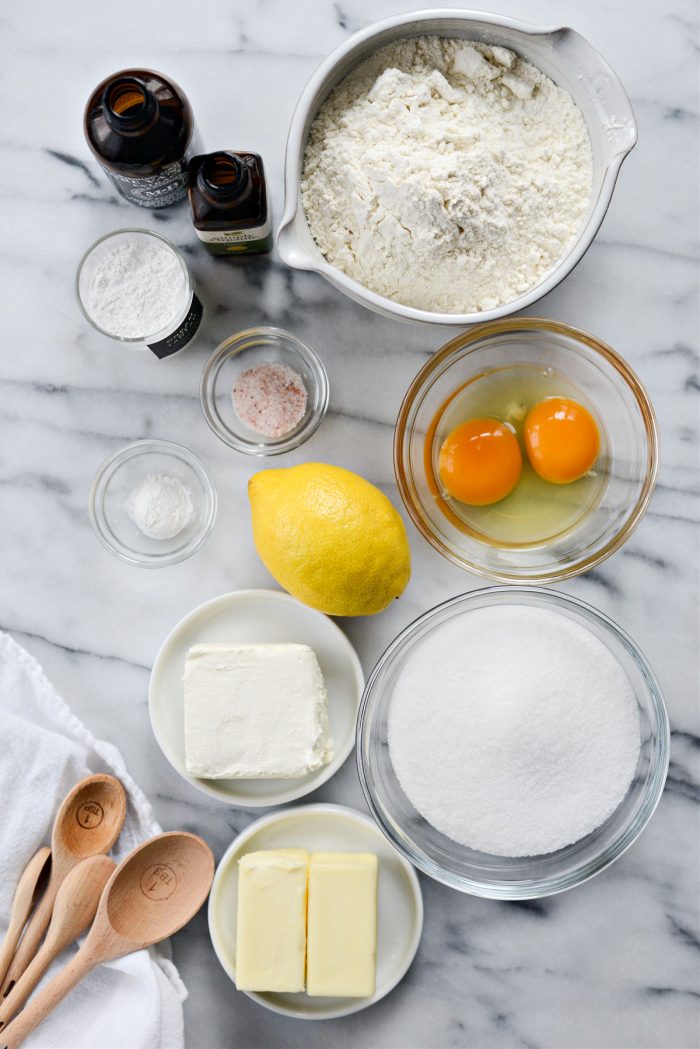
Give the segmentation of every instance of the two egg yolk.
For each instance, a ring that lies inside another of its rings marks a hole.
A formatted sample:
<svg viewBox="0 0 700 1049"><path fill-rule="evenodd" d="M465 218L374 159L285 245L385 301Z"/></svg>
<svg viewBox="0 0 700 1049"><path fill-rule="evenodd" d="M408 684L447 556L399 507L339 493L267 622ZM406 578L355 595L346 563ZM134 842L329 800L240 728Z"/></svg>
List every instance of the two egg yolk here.
<svg viewBox="0 0 700 1049"><path fill-rule="evenodd" d="M442 484L455 499L473 506L493 504L506 497L517 485L522 469L522 456L518 440L512 428L494 418L480 418L461 423L447 436L440 450L438 468ZM530 410L524 422L524 442L529 461L536 473L546 481L557 484L567 484L580 478L592 468L599 453L600 443L598 428L592 416L583 406L568 398L554 397L541 401Z"/></svg>

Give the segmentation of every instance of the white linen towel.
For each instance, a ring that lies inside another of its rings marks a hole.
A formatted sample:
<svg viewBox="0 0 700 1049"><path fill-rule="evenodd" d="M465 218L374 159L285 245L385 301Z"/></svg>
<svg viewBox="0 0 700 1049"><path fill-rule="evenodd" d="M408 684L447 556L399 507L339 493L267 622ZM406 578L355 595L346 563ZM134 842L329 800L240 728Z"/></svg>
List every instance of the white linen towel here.
<svg viewBox="0 0 700 1049"><path fill-rule="evenodd" d="M0 795L2 799L0 827L0 854L3 858L0 886L0 935L6 932L14 889L25 865L42 844L49 844L55 813L68 791L83 777L98 772L112 773L121 781L128 795L128 810L124 827L112 854L117 862L142 840L162 832L143 793L130 777L118 750L110 744L94 739L51 686L37 662L8 635L0 632ZM187 992L170 958L167 944L101 966L86 977L26 1041L27 1049L180 1049L184 1045L182 1004ZM71 946L57 961L44 979L49 979L75 948Z"/></svg>

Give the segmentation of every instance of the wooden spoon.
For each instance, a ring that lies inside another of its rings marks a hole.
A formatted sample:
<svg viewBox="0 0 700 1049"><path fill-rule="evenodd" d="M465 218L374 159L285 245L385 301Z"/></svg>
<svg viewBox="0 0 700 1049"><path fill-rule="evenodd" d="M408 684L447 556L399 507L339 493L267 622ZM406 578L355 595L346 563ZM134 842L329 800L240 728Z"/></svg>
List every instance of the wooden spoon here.
<svg viewBox="0 0 700 1049"><path fill-rule="evenodd" d="M20 937L39 892L40 880L51 854L50 848L46 846L39 849L26 866L18 882L13 899L9 924L6 935L0 948L0 985L4 980L18 945Z"/></svg>
<svg viewBox="0 0 700 1049"><path fill-rule="evenodd" d="M0 1030L4 1027L22 1007L43 976L47 968L58 954L77 939L90 925L94 918L105 885L116 868L114 860L104 855L96 855L83 860L67 874L56 895L50 924L44 941L38 952L0 1006Z"/></svg>
<svg viewBox="0 0 700 1049"><path fill-rule="evenodd" d="M194 916L208 896L214 873L214 858L207 844L197 836L182 831L160 835L140 845L127 856L112 874L102 894L93 924L82 946L68 963L29 1003L4 1031L4 1038L0 1040L5 1049L16 1049L28 1035L84 976L98 965L159 942L176 932Z"/></svg>
<svg viewBox="0 0 700 1049"><path fill-rule="evenodd" d="M52 861L48 885L26 929L5 979L2 990L3 998L7 996L34 956L49 923L57 891L67 874L82 860L92 855L108 853L120 833L126 814L126 795L120 782L110 775L97 774L81 780L63 801L54 821L51 846Z"/></svg>

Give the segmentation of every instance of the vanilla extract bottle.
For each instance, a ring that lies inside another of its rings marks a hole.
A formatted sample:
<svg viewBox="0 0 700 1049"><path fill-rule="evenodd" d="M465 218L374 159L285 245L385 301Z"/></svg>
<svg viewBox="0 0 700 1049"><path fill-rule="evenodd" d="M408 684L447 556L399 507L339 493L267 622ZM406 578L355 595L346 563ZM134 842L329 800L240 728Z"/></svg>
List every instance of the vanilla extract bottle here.
<svg viewBox="0 0 700 1049"><path fill-rule="evenodd" d="M153 208L165 207L183 199L187 193L187 170L190 159L198 151L193 115L189 101L178 85L161 74L148 69L131 69L112 75L99 84L88 101L84 116L84 129L87 141L98 162L124 198L139 206Z"/></svg>
<svg viewBox="0 0 700 1049"><path fill-rule="evenodd" d="M188 192L193 225L205 248L214 255L235 256L267 253L272 249L272 235L271 214L262 158L253 152L218 151L207 155L196 156L190 161Z"/></svg>

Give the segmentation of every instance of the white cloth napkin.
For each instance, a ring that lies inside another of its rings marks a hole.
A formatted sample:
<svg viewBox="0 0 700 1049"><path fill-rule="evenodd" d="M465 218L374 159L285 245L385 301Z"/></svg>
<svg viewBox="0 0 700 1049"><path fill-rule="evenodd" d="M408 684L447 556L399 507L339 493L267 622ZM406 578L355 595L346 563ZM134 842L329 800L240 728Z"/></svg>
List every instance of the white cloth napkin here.
<svg viewBox="0 0 700 1049"><path fill-rule="evenodd" d="M3 858L0 885L0 935L6 931L14 890L23 868L41 844L49 844L54 817L63 798L77 781L92 773L105 772L117 776L129 796L126 823L112 854L119 862L138 842L162 832L143 793L130 777L118 750L109 743L95 740L57 694L34 659L10 637L0 631L0 796L2 800L0 826L0 854ZM188 993L168 956L169 946L163 945L99 967L81 982L24 1044L31 1049L179 1049L184 1045L182 1003ZM46 975L46 980L67 960L74 948L69 948Z"/></svg>

